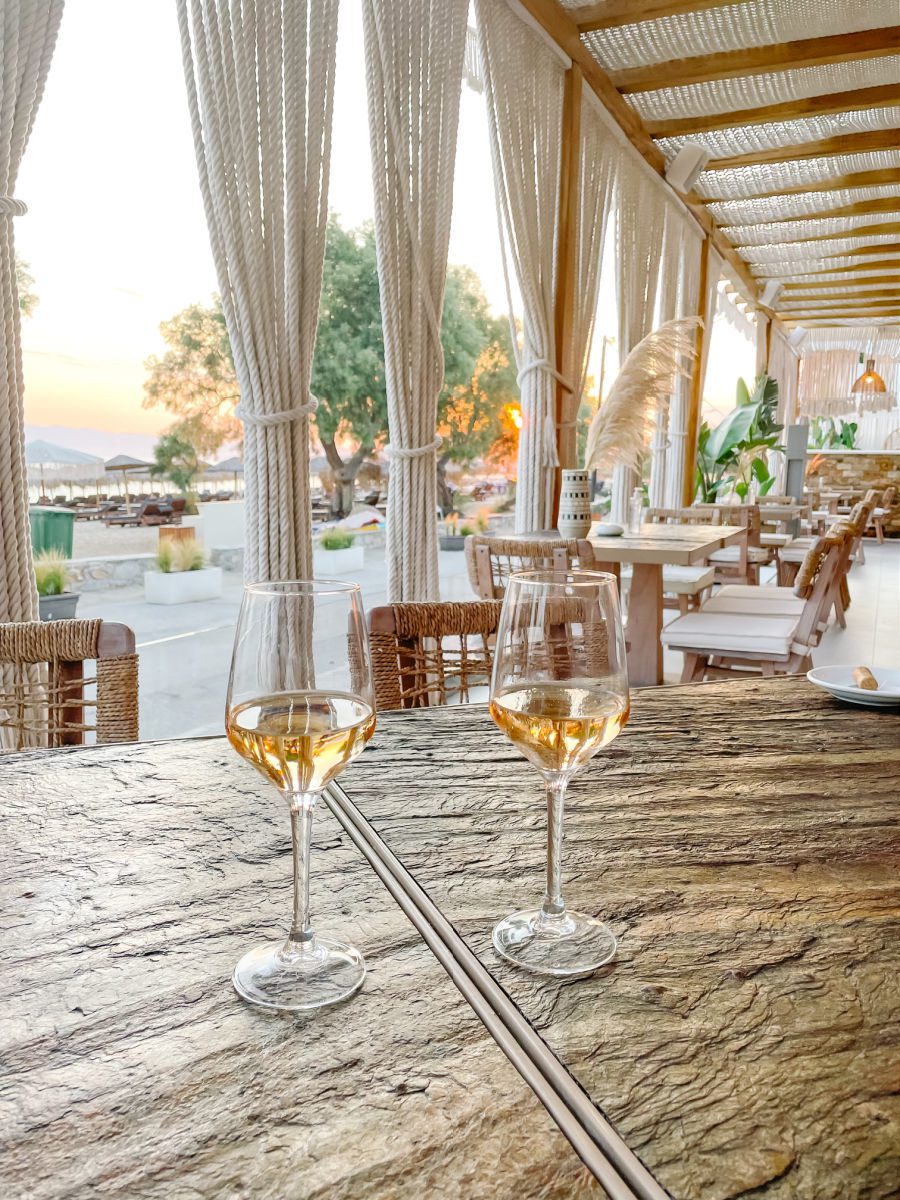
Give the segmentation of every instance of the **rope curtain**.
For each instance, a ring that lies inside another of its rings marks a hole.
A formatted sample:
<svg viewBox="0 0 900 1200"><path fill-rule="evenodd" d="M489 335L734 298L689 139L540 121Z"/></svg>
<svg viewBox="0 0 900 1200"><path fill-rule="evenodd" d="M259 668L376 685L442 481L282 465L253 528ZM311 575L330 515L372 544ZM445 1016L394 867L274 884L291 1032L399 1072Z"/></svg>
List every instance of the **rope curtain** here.
<svg viewBox="0 0 900 1200"><path fill-rule="evenodd" d="M642 161L623 157L620 166L616 221L616 287L618 307L618 340L619 362L623 363L632 349L652 330L660 269L660 247L663 243L668 202L661 188L648 186L646 168ZM638 481L635 472L620 464L613 469L610 520L623 525L626 521L628 499L631 491Z"/></svg>
<svg viewBox="0 0 900 1200"><path fill-rule="evenodd" d="M559 53L512 11L505 0L475 0L503 259L520 387L522 422L519 444L515 523L516 533L546 529L551 524L557 455L555 416L555 344L554 321L558 196L565 63ZM509 274L511 261L522 299L521 345L516 333Z"/></svg>
<svg viewBox="0 0 900 1200"><path fill-rule="evenodd" d="M443 384L444 367L440 331L451 219L458 118L466 42L468 0L364 0L363 7L377 254L384 339L391 464L387 522L388 597L391 602L438 600L437 513L436 452L442 441L436 434L438 396Z"/></svg>
<svg viewBox="0 0 900 1200"><path fill-rule="evenodd" d="M563 361L574 365L573 377L576 387L569 412L575 420L584 394L596 321L607 224L611 209L620 155L618 141L611 134L608 120L600 110L591 92L586 90L582 99L579 155L580 165L575 264L575 295L567 351Z"/></svg>
<svg viewBox="0 0 900 1200"><path fill-rule="evenodd" d="M0 428L4 431L0 443L0 623L36 620L37 604L28 513L27 474L25 461L24 400L18 293L16 281L13 218L26 213L26 206L14 196L16 179L43 93L63 11L63 0L4 0L2 7L2 93L0 97L0 279L3 331L0 340Z"/></svg>
<svg viewBox="0 0 900 1200"><path fill-rule="evenodd" d="M691 376L679 377L670 403L668 431L669 447L666 458L665 489L665 508L678 508L682 507L685 465L686 459L691 386ZM700 264L703 236L692 221L683 219L676 317L696 315L699 309Z"/></svg>
<svg viewBox="0 0 900 1200"><path fill-rule="evenodd" d="M860 373L859 352L851 349L832 349L807 352L801 357L799 386L801 412L806 416L827 415L841 415L850 409L849 397L851 386Z"/></svg>
<svg viewBox="0 0 900 1200"><path fill-rule="evenodd" d="M683 271L684 249L684 218L672 203L666 207L663 249L661 259L657 308L657 324L661 325L679 315L686 315L679 312L679 281ZM649 504L651 508L664 507L669 441L667 434L668 414L661 409L656 415L656 424L650 448Z"/></svg>
<svg viewBox="0 0 900 1200"><path fill-rule="evenodd" d="M309 488L309 418L317 406L310 388L325 248L337 30L338 0L318 0L313 4L282 0L248 4L240 0L176 0L190 118L209 235L242 399L237 412L244 425L247 545L244 571L248 581L312 577L311 514Z"/></svg>

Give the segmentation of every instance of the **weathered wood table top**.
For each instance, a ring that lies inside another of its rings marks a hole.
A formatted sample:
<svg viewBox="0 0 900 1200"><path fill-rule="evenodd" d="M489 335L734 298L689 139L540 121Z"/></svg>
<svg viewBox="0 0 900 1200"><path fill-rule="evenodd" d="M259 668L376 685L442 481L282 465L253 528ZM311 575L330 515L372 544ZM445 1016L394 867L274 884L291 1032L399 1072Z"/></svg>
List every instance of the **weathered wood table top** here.
<svg viewBox="0 0 900 1200"><path fill-rule="evenodd" d="M599 559L610 562L639 564L688 566L704 561L712 552L735 542L744 532L741 526L686 524L645 524L638 535L625 534L614 537L594 537L590 539Z"/></svg>
<svg viewBox="0 0 900 1200"><path fill-rule="evenodd" d="M72 1200L89 1197L241 1200L412 1200L475 1197L600 1197L604 1193L324 806L316 816L311 894L318 926L363 948L370 971L362 992L348 1002L303 1019L262 1013L239 1001L230 984L231 968L244 950L283 931L290 906L290 837L287 813L275 791L238 759L223 738L16 755L0 761L3 831L0 847L0 1194L4 1200Z"/></svg>
<svg viewBox="0 0 900 1200"><path fill-rule="evenodd" d="M378 735L346 781L348 791L634 1150L674 1197L708 1200L766 1195L767 1200L870 1200L900 1193L900 712L844 707L801 678L654 689L636 693L630 726L571 784L563 856L564 891L571 905L606 920L620 940L616 962L590 979L559 982L529 975L499 960L490 946L491 925L505 914L541 900L546 821L538 775L493 726L484 708L434 710L383 716Z"/></svg>
<svg viewBox="0 0 900 1200"><path fill-rule="evenodd" d="M477 707L383 715L371 747L343 778L347 790L595 1102L675 1198L845 1199L896 1196L900 1167L898 991L900 714L842 707L801 680L771 680L637 692L631 725L572 786L563 863L567 898L610 923L620 940L616 962L588 980L551 981L520 973L493 956L489 934L495 920L541 895L545 823L538 777ZM602 1192L327 811L317 817L312 890L316 923L363 948L371 969L362 993L342 1006L304 1018L275 1018L240 1003L230 989L230 968L243 949L282 928L289 903L289 834L279 799L221 740L22 754L0 763L5 835L0 850L0 976L5 1000L0 1039L0 1175L11 1197L581 1197Z"/></svg>

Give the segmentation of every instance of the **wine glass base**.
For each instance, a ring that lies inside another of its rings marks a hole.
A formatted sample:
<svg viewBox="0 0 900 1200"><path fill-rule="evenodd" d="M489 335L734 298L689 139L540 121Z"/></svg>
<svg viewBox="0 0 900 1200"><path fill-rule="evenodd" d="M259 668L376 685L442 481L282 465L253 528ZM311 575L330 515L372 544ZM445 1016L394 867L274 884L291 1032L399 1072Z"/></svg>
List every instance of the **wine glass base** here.
<svg viewBox="0 0 900 1200"><path fill-rule="evenodd" d="M353 995L361 986L366 976L366 966L362 955L353 946L317 936L312 952L287 954L284 941L263 944L246 953L236 965L233 975L233 986L242 998L255 1005L274 1011L301 1012L337 1003Z"/></svg>
<svg viewBox="0 0 900 1200"><path fill-rule="evenodd" d="M515 965L535 973L561 977L586 975L609 962L615 954L617 944L614 935L601 921L568 909L561 919L545 919L539 909L514 913L499 923L493 930L493 945L499 955Z"/></svg>

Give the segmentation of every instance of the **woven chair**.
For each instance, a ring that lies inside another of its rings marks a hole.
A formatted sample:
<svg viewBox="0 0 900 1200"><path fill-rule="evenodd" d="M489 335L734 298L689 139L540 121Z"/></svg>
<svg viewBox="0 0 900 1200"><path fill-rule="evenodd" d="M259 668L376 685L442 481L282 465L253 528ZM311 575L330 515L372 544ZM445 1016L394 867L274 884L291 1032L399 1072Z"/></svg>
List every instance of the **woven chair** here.
<svg viewBox="0 0 900 1200"><path fill-rule="evenodd" d="M560 537L534 538L509 538L484 535L469 535L465 542L465 559L470 582L475 593L482 600L503 599L509 575L517 571L546 569L563 570L578 568L589 570L601 570L601 564L597 563L591 543L585 539L564 539ZM618 565L602 564L602 570L619 575Z"/></svg>
<svg viewBox="0 0 900 1200"><path fill-rule="evenodd" d="M84 744L86 734L93 733L98 744L131 741L138 739L138 663L133 632L125 625L94 620L67 620L0 625L0 745L4 750ZM91 660L97 665L94 676L85 674L85 662ZM93 685L95 696L85 692ZM87 718L93 708L93 722Z"/></svg>
<svg viewBox="0 0 900 1200"><path fill-rule="evenodd" d="M439 704L468 702L473 687L488 687L492 667L492 640L498 625L502 603L498 600L460 602L409 602L373 608L368 614L370 647L377 709L421 708Z"/></svg>

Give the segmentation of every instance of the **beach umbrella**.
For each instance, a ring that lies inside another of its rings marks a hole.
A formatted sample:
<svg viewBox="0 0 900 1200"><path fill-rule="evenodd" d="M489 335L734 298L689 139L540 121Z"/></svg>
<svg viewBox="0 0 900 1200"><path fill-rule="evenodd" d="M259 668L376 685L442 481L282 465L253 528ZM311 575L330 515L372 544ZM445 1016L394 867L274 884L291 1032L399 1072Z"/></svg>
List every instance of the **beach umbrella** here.
<svg viewBox="0 0 900 1200"><path fill-rule="evenodd" d="M45 494L46 482L62 482L71 483L75 481L95 478L103 466L103 461L100 457L39 439L26 443L25 449L26 464L31 482L39 482L41 494Z"/></svg>
<svg viewBox="0 0 900 1200"><path fill-rule="evenodd" d="M234 486L234 492L237 493L238 489L238 475L243 475L244 471L244 464L240 457L235 456L218 463L209 465L203 472L204 476L224 476L229 475L233 476Z"/></svg>
<svg viewBox="0 0 900 1200"><path fill-rule="evenodd" d="M128 492L128 475L143 474L150 470L154 464L124 454L120 454L106 461L104 470L108 473L120 473L123 483L124 492L127 498Z"/></svg>

